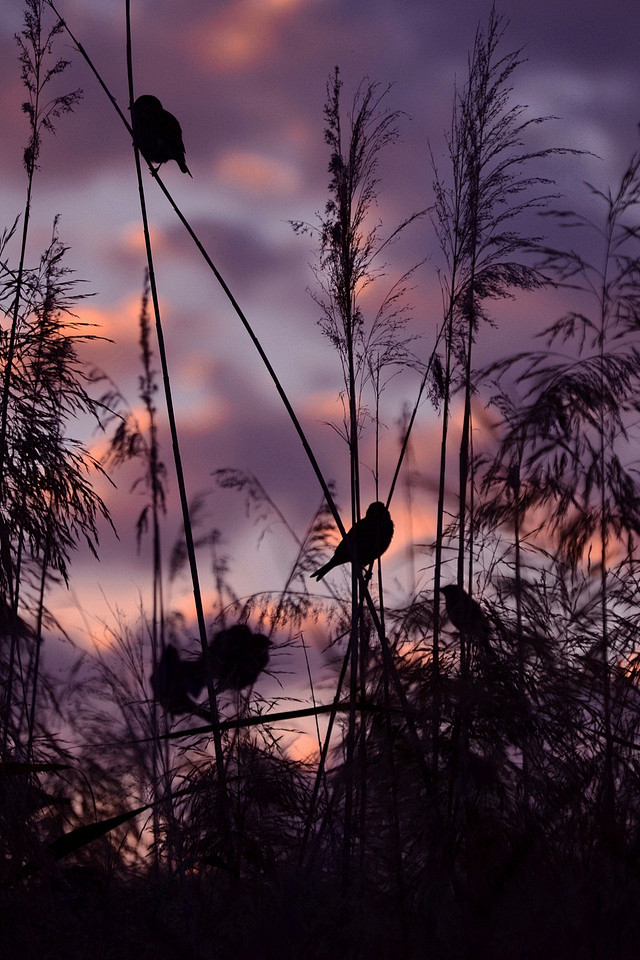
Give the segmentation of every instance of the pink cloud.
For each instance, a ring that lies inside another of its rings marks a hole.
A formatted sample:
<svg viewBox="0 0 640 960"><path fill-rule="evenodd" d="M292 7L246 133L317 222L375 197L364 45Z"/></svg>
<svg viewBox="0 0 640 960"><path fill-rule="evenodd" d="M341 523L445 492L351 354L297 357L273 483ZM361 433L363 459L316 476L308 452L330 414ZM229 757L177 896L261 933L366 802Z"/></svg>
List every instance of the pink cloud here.
<svg viewBox="0 0 640 960"><path fill-rule="evenodd" d="M292 195L297 193L302 182L297 167L288 162L256 153L235 150L223 154L216 163L214 173L217 179L223 183L236 187L255 195Z"/></svg>
<svg viewBox="0 0 640 960"><path fill-rule="evenodd" d="M202 64L220 71L240 71L258 66L275 53L282 28L290 17L298 13L302 7L309 5L309 0L235 0L223 9L218 9L213 17L198 25L198 29L189 32L189 48L196 53Z"/></svg>

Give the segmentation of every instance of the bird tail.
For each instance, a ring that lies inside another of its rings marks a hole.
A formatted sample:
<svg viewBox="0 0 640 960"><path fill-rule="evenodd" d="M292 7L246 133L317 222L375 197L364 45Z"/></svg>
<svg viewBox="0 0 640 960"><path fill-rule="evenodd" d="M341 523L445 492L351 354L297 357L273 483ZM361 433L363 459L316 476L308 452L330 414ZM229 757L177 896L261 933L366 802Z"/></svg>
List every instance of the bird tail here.
<svg viewBox="0 0 640 960"><path fill-rule="evenodd" d="M332 567L331 563L327 563L312 574L311 573L311 577L319 581L327 574Z"/></svg>
<svg viewBox="0 0 640 960"><path fill-rule="evenodd" d="M179 167L181 171L182 172L188 174L193 180L193 177L184 159L178 161Z"/></svg>

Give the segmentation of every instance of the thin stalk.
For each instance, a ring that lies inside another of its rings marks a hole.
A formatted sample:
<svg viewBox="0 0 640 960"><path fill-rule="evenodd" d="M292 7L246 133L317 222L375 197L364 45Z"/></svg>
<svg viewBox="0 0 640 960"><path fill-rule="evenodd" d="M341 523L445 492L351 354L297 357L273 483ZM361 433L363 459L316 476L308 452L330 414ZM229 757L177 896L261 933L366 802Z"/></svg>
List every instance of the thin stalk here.
<svg viewBox="0 0 640 960"><path fill-rule="evenodd" d="M27 241L30 220L31 200L34 169L30 166L28 173L27 193L24 212L19 263L17 273L11 325L7 357L3 374L3 386L0 413L0 495L3 495L4 481L4 470L7 446L8 411L11 379L19 320L19 316ZM12 594L11 571L6 569L10 598Z"/></svg>
<svg viewBox="0 0 640 960"><path fill-rule="evenodd" d="M4 707L4 723L2 753L5 757L7 749L13 694L15 662L20 659L19 642L19 620L18 613L20 598L21 575L25 533L24 520L26 508L26 490L24 490L20 512L21 521L16 534L18 542L15 563L15 579L9 605L12 611L11 639ZM48 529L44 556L42 563L41 588L38 611L38 624L35 643L34 671L31 707L31 713L27 707L27 691L24 679L22 692L24 711L26 716L28 733L27 754L31 755L32 741L37 680L40 660L40 647L42 640L42 613L51 542L51 535ZM37 372L37 376L31 388L32 392L31 412L35 415L36 400L41 383L43 344L44 333L40 328L36 357L33 365ZM60 416L54 419L57 424L55 437L58 441L61 420ZM18 476L25 465L24 455L17 465ZM48 511L49 527L53 519L53 509L51 505ZM20 717L15 736L19 738L22 722Z"/></svg>
<svg viewBox="0 0 640 960"><path fill-rule="evenodd" d="M468 492L469 503L468 510L468 574L469 594L472 595L472 587L474 580L474 539L475 507L475 468L473 444L473 422L472 413L470 410L469 421L469 469ZM468 656L471 657L471 642L468 646Z"/></svg>
<svg viewBox="0 0 640 960"><path fill-rule="evenodd" d="M204 662L208 662L207 652L208 648L206 628L185 482L179 443L158 299L139 152L137 145L134 140L134 153L149 274L149 281L153 305L164 388L185 533L185 539L191 576L201 648ZM220 810L228 853L232 852L223 746L219 726L219 715L216 693L210 669L207 673L207 686L212 725L219 793ZM127 44L127 60L130 107L134 104L132 52L130 16L130 0L126 0Z"/></svg>
<svg viewBox="0 0 640 960"><path fill-rule="evenodd" d="M321 782L324 781L326 763L332 731L340 704L340 696L350 657L350 643L348 644L343 661L334 699L329 711L330 715L324 742L316 775L303 835L300 852L299 864L302 864L316 812L316 806ZM310 868L315 857L316 849L312 850L308 868ZM320 712L320 708L316 708L314 715Z"/></svg>
<svg viewBox="0 0 640 960"><path fill-rule="evenodd" d="M148 303L149 283L147 274L144 288L140 320L140 341L144 374L141 383L141 396L148 415L149 442L146 446L147 467L151 485L152 532L152 610L151 633L151 657L153 674L157 671L160 657L160 651L164 652L165 642L161 550L160 511L163 504L163 492L161 487L159 454L155 410L152 398L155 387L151 356L147 307ZM152 777L154 788L159 782L159 773L164 761L162 742L158 739L152 750ZM153 807L153 823L155 868L159 869L160 807ZM151 699L151 723L154 734L158 735L160 731L160 706L155 697Z"/></svg>
<svg viewBox="0 0 640 960"><path fill-rule="evenodd" d="M468 318L466 338L464 381L464 405L463 422L459 458L459 540L457 573L458 585L464 589L465 584L464 567L465 555L466 509L469 467L471 408L471 390L472 348L475 323L475 278L477 247L477 203L471 215L472 221L475 225L472 229L472 259L468 293ZM464 660L463 654L464 646L461 634L461 659ZM468 582L468 594L472 596L472 583Z"/></svg>
<svg viewBox="0 0 640 960"><path fill-rule="evenodd" d="M432 748L432 774L434 781L434 795L438 810L439 754L441 711L440 688L440 597L444 519L447 444L449 420L452 343L453 329L453 312L455 281L455 271L453 271L451 285L445 342L446 346L446 355L444 377L443 413L441 439L438 490L434 580L433 630L432 653L433 685Z"/></svg>
<svg viewBox="0 0 640 960"><path fill-rule="evenodd" d="M397 768L393 750L393 733L389 681L389 671L385 660L383 664L383 691L386 727L385 750L389 772L390 788L390 806L392 823L393 845L393 855L396 881L398 910L401 926L403 946L403 955L408 957L407 896L405 877L402 853L402 841L399 811L399 796ZM378 569L379 585L379 595L382 596L381 569L379 565Z"/></svg>
<svg viewBox="0 0 640 960"><path fill-rule="evenodd" d="M18 267L15 284L15 290L8 349L3 375L2 399L0 405L0 501L4 501L5 471L5 464L7 449L8 413L11 381L18 327L27 242L30 220L32 191L35 168L35 158L32 154L27 169L28 178ZM10 654L7 673L3 721L2 756L6 756L8 739L15 658L16 626L14 614L12 629ZM36 95L33 113L31 120L34 139L39 112L40 77L42 62L40 42L35 45L33 55L36 82L35 87ZM15 612L17 605L17 586L14 582L14 572L10 561L3 564L6 581L8 606ZM40 38L40 19L37 23L39 42Z"/></svg>
<svg viewBox="0 0 640 960"><path fill-rule="evenodd" d="M28 722L27 763L32 759L33 751L33 742L35 723L37 693L38 689L40 658L42 642L42 626L47 573L48 567L49 550L47 541L47 547L41 563L41 574L38 601L38 613L34 639L35 647L35 653L31 686L31 699Z"/></svg>
<svg viewBox="0 0 640 960"><path fill-rule="evenodd" d="M603 488L601 494L601 507L602 511L601 528L601 601L602 637L603 691L604 724L605 732L605 758L603 804L604 812L604 821L608 830L612 830L615 820L615 785L613 755L613 745L611 711L611 676L609 658L608 614L607 603L607 540L606 517L606 498L603 481ZM601 456L605 457L605 448L604 437L601 435Z"/></svg>
<svg viewBox="0 0 640 960"><path fill-rule="evenodd" d="M607 589L607 542L608 538L607 527L608 515L605 483L606 469L606 428L604 404L604 358L609 308L608 273L614 224L614 217L609 215L600 298L600 321L599 342L600 364L600 392L599 433L600 455L600 526L601 556L600 583L602 663L603 671L603 701L605 744L604 782L603 797L603 814L605 828L608 833L612 830L615 822L615 790L611 712L611 705Z"/></svg>
<svg viewBox="0 0 640 960"><path fill-rule="evenodd" d="M35 0L27 4L25 16L26 30L16 37L21 49L22 77L29 94L29 102L24 105L30 120L31 134L29 143L24 153L24 163L27 170L27 186L18 269L15 275L15 290L8 350L3 377L2 398L0 402L0 500L3 494L5 462L7 453L8 412L10 395L10 387L19 321L19 315L24 277L27 240L29 231L34 177L40 148L41 130L46 129L53 131L53 119L62 113L70 111L80 95L78 91L69 95L56 97L43 104L41 98L45 87L52 77L64 71L67 63L61 60L50 69L45 67L45 59L49 54L53 38L60 28L56 25L44 39L42 33L42 20L43 6L42 0ZM6 570L8 585L11 594L11 570Z"/></svg>
<svg viewBox="0 0 640 960"><path fill-rule="evenodd" d="M342 288L337 291L338 302L343 304L342 319L347 350L349 424L350 486L352 528L360 518L360 499L358 433L358 419L354 349L355 324L357 315L354 302L353 283L352 209L351 204L354 186L353 179L354 166L350 155L348 181L341 180L339 188L339 218L341 242L340 256L341 264L339 279ZM353 823L354 762L357 718L356 705L358 687L358 670L360 650L360 618L359 587L357 565L352 563L351 588L350 693L351 708L349 714L346 758L342 888L345 895L349 887L353 836ZM338 145L342 156L340 119L336 116Z"/></svg>
<svg viewBox="0 0 640 960"><path fill-rule="evenodd" d="M359 787L359 877L364 879L365 873L368 792L367 787L367 765L368 761L367 742L367 720L365 715L361 715L358 755ZM370 651L369 644L369 635L363 616L363 602L359 606L360 641L359 674L360 700L363 705L366 701ZM375 462L374 469L375 491L375 501L379 500L380 436L380 397L381 393L380 380L380 356L378 355L373 378L375 386ZM384 603L382 587L382 565L378 562L378 595L380 606L380 620L383 631L385 631L384 612Z"/></svg>
<svg viewBox="0 0 640 960"><path fill-rule="evenodd" d="M523 627L522 594L521 513L520 478L520 468L522 456L522 449L520 449L518 463L516 468L517 474L513 480L512 486L514 501L514 535L515 557L515 591L516 613L516 635L518 666L518 684L522 703L527 704L525 676L525 661ZM530 772L529 739L528 724L524 723L521 742L522 762L523 808L525 820L528 821L530 806Z"/></svg>
<svg viewBox="0 0 640 960"><path fill-rule="evenodd" d="M354 787L353 772L356 732L356 704L358 685L359 627L358 610L358 582L355 562L352 566L351 589L351 607L352 611L349 647L350 654L349 713L346 745L344 827L342 873L342 892L345 897L350 887L351 859L353 838L352 833L353 809L353 791Z"/></svg>
<svg viewBox="0 0 640 960"><path fill-rule="evenodd" d="M2 747L1 754L4 760L8 757L9 749L9 736L12 725L12 716L13 694L15 681L16 661L20 667L19 620L18 614L19 592L23 552L24 530L21 525L18 535L18 546L16 552L14 589L12 600L8 607L11 612L11 629L10 648L7 669L7 677L4 694L3 711ZM14 732L14 740L18 742L20 722ZM24 677L21 675L23 693L25 697Z"/></svg>
<svg viewBox="0 0 640 960"><path fill-rule="evenodd" d="M390 487L386 502L387 509L389 507L407 451L412 431L420 404L431 369L435 353L435 348L428 362L427 368L422 378L414 406L406 428L398 459Z"/></svg>

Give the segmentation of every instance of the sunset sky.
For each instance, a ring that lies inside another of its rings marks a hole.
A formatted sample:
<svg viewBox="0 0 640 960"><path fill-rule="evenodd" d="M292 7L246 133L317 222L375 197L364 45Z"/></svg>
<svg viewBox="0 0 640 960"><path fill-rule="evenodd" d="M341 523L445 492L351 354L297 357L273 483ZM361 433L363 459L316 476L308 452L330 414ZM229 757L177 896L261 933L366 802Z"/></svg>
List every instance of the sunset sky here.
<svg viewBox="0 0 640 960"><path fill-rule="evenodd" d="M348 518L348 450L328 421L341 423L340 364L318 326L319 312L311 297L316 244L312 237L294 235L290 220L313 222L327 200L327 148L323 141L323 108L327 81L335 65L341 68L345 109L363 77L391 87L385 104L402 112L399 141L381 157L378 212L384 233L433 201L429 146L446 176L445 132L449 126L454 83L463 84L476 26L486 22L492 4L478 0L132 0L136 94L152 93L181 121L191 180L171 161L160 174L245 311L290 396L326 477L336 481L339 507ZM189 495L213 488L212 470L233 466L255 474L300 534L305 530L322 494L280 401L238 319L151 177L145 173L163 321ZM55 51L72 62L55 93L82 86L84 99L44 142L35 187L29 262L34 263L50 237L53 216L60 214L59 236L70 248L66 262L95 294L79 312L113 343L94 344L86 356L109 373L133 406L138 406L138 312L145 264L131 139L85 63L63 33ZM501 51L524 47L525 62L515 74L513 101L552 119L536 129L527 149L562 146L591 152L579 157L557 157L535 173L553 176L570 203L583 204L582 180L613 186L638 144L640 52L637 5L629 0L537 0L515 0L498 9L510 20ZM130 616L149 592L150 544L137 557L133 526L143 501L129 489L136 470L114 473L115 488L99 482L120 539L103 525L100 564L81 549L72 571L71 590L56 590L50 601L62 624L81 641L87 628L99 639L116 606ZM210 498L211 524L221 530L237 593L281 589L297 548L284 529L272 527L263 538L237 492L215 490ZM0 164L3 228L22 212L26 180L21 157L28 136L14 34L22 28L23 10L19 0L5 0L0 28ZM409 332L422 338L413 347L423 360L432 350L441 307L436 271L441 262L431 222L425 216L387 253L385 277L367 293L363 305L373 312L395 278L415 262L428 258L415 276ZM59 0L58 8L91 57L124 111L127 105L124 0ZM548 297L539 294L496 309L497 329L487 330L478 346L481 359L524 348L531 332L556 318ZM382 498L386 496L398 448L398 421L404 405L415 403L420 375L406 370L383 393ZM402 488L391 508L398 531L388 555L392 596L401 597L411 581L403 549L409 536ZM437 456L438 419L426 401L419 412L413 447L414 464L428 473ZM181 523L161 393L162 453L168 468L170 501L163 539L168 549ZM412 533L419 543L431 538L432 489L417 492ZM362 438L364 502L374 499L372 431ZM189 614L189 588L186 583L173 586L169 599ZM206 557L201 557L205 602L213 592ZM93 436L91 447L99 453L105 441Z"/></svg>

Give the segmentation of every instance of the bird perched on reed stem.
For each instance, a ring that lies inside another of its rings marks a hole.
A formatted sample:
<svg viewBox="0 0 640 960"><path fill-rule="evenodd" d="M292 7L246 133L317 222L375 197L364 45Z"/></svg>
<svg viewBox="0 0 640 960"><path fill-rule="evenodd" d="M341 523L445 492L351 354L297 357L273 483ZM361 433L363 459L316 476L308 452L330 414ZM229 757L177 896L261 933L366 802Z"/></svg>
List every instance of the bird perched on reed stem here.
<svg viewBox="0 0 640 960"><path fill-rule="evenodd" d="M272 643L265 635L254 633L244 624L238 624L215 633L209 645L208 652L212 675L216 682L216 691L221 692L228 689L241 690L254 684L258 677L266 668Z"/></svg>
<svg viewBox="0 0 640 960"><path fill-rule="evenodd" d="M439 588L445 597L446 610L452 624L458 631L469 636L473 636L482 641L487 641L490 632L489 623L480 605L462 588L457 584L451 584Z"/></svg>
<svg viewBox="0 0 640 960"><path fill-rule="evenodd" d="M353 554L362 570L387 551L393 537L394 527L388 510L382 502L376 501L369 506L364 517L358 521L347 533L337 546L331 560L311 575L319 581L334 567L350 562Z"/></svg>
<svg viewBox="0 0 640 960"><path fill-rule="evenodd" d="M157 665L149 678L154 697L159 704L172 715L184 714L193 712L196 705L191 698L198 696L205 684L200 660L183 660L179 652L172 644L168 644L163 650Z"/></svg>
<svg viewBox="0 0 640 960"><path fill-rule="evenodd" d="M161 102L156 97L149 95L140 95L133 104L132 113L132 126L135 142L147 161L159 165L172 159L176 161L181 171L192 176L185 162L185 151L180 124L174 115L163 109Z"/></svg>
<svg viewBox="0 0 640 960"><path fill-rule="evenodd" d="M215 633L207 648L207 663L202 655L196 659L184 660L177 649L171 643L165 647L158 663L150 678L151 687L156 701L168 712L174 715L193 713L208 719L210 714L192 699L199 695L207 683L207 668L211 671L216 692L220 693L229 689L238 691L253 685L268 664L271 641L264 635L252 632L245 624L238 624Z"/></svg>

